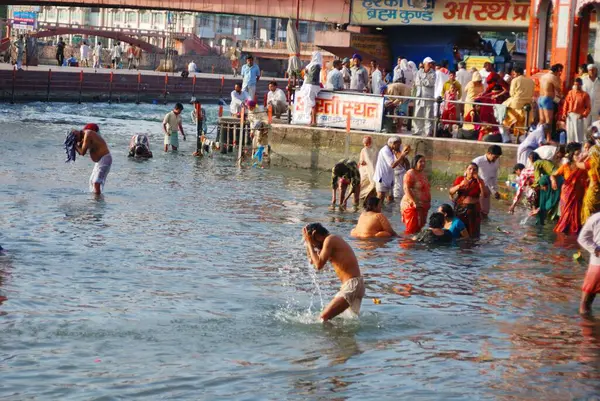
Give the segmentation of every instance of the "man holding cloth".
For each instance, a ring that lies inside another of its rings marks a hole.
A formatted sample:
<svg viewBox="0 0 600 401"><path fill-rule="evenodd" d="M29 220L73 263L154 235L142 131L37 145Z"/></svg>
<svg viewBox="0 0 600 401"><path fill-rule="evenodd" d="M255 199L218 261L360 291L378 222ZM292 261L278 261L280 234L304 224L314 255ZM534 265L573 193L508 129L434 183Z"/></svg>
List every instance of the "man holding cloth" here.
<svg viewBox="0 0 600 401"><path fill-rule="evenodd" d="M479 168L479 176L484 182L489 191L496 199L500 199L500 195L498 191L498 181L499 159L502 155L502 148L497 145L491 145L488 149L487 153L474 159L472 162L476 164ZM491 207L490 202L491 196L486 197L481 197L480 201L481 203L481 210L482 218L487 218Z"/></svg>

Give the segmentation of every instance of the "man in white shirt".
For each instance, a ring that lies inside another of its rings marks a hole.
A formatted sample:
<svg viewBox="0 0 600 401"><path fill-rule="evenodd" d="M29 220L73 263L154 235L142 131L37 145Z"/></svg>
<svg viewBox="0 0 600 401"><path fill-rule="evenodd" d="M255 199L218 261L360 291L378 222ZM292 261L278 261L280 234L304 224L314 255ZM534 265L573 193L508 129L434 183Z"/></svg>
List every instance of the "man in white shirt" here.
<svg viewBox="0 0 600 401"><path fill-rule="evenodd" d="M342 61L342 75L344 87L345 91L350 89L351 78L350 65L350 59L346 57Z"/></svg>
<svg viewBox="0 0 600 401"><path fill-rule="evenodd" d="M437 98L441 96L443 91L444 84L450 79L449 72L445 67L440 66L436 66L436 72L435 70L436 78L434 92L434 97ZM434 110L437 114L437 107L435 107Z"/></svg>
<svg viewBox="0 0 600 401"><path fill-rule="evenodd" d="M122 48L121 50L120 42L116 42L111 52L111 62L112 60L113 68L115 69L119 68L119 66L121 62Z"/></svg>
<svg viewBox="0 0 600 401"><path fill-rule="evenodd" d="M591 312L591 306L596 296L600 291L600 212L590 216L583 226L578 238L578 242L581 247L590 253L590 257L588 269L586 273L582 288L582 295L579 309L579 313L583 315L589 315Z"/></svg>
<svg viewBox="0 0 600 401"><path fill-rule="evenodd" d="M471 82L472 78L472 72L468 71L466 68L466 63L462 61L459 64L459 69L456 74L456 79L460 84L462 89L463 89L460 101L465 101L466 97L466 91L464 90L469 82Z"/></svg>
<svg viewBox="0 0 600 401"><path fill-rule="evenodd" d="M276 118L281 118L281 114L288 112L288 106L287 99L286 95L283 90L279 89L276 81L271 81L268 86L269 87L269 91L267 95L267 107L270 106L272 107L272 111Z"/></svg>
<svg viewBox="0 0 600 401"><path fill-rule="evenodd" d="M342 71L342 64L341 60L334 60L333 65L334 68L328 73L327 80L326 89L337 91L335 90L344 90L344 85Z"/></svg>
<svg viewBox="0 0 600 401"><path fill-rule="evenodd" d="M246 100L250 99L247 92L242 91L242 83L236 83L234 89L231 93L231 97L230 110L231 114L236 117L240 117L241 110Z"/></svg>
<svg viewBox="0 0 600 401"><path fill-rule="evenodd" d="M519 145L517 153L517 162L527 166L527 162L529 154L547 142L551 143L551 124L538 124L538 126L533 130L529 132L521 144Z"/></svg>
<svg viewBox="0 0 600 401"><path fill-rule="evenodd" d="M394 169L403 162L411 148L407 147L401 152L400 151L402 143L400 136L393 136L388 139L387 144L379 151L373 177L376 187L377 197L383 202L387 194L389 200L393 197L394 180Z"/></svg>
<svg viewBox="0 0 600 401"><path fill-rule="evenodd" d="M423 68L418 71L415 76L415 81L416 97L421 98L431 98L431 101L423 100L415 100L415 117L427 118L427 120L417 119L413 121L413 135L421 135L428 136L432 135L432 122L434 115L435 104L433 100L434 98L434 89L436 85L436 74L433 68L434 61L428 56L423 61Z"/></svg>
<svg viewBox="0 0 600 401"><path fill-rule="evenodd" d="M382 74L376 61L372 60L371 63L372 70L371 77L371 93L378 95L382 94L381 93L381 88L383 84L383 79Z"/></svg>
<svg viewBox="0 0 600 401"><path fill-rule="evenodd" d="M188 73L191 74L195 74L197 70L197 66L194 61L191 61L188 65Z"/></svg>
<svg viewBox="0 0 600 401"><path fill-rule="evenodd" d="M595 120L599 117L600 111L600 79L598 76L598 68L593 64L589 64L587 68L588 68L588 75L582 78L583 84L583 90L589 95L591 103L591 111L589 115L585 119L585 124L584 129L587 130Z"/></svg>
<svg viewBox="0 0 600 401"><path fill-rule="evenodd" d="M166 114L163 120L163 129L165 134L164 141L164 151L168 152L169 144L175 152L177 150L179 145L178 136L178 132L182 132L181 133L185 142L186 138L182 125L181 113L183 110L183 105L180 103L176 103L174 109L170 112Z"/></svg>
<svg viewBox="0 0 600 401"><path fill-rule="evenodd" d="M97 44L93 50L93 68L101 68L102 45L102 44L103 43L99 42Z"/></svg>
<svg viewBox="0 0 600 401"><path fill-rule="evenodd" d="M479 169L479 177L482 179L492 195L497 199L499 199L500 195L498 191L498 179L499 159L502 155L502 148L498 145L493 145L488 148L487 154L474 158L472 162L478 165ZM481 209L482 218L487 218L490 211L490 197L480 197Z"/></svg>
<svg viewBox="0 0 600 401"><path fill-rule="evenodd" d="M89 67L89 58L90 48L85 39L80 47L80 56L81 66L84 67Z"/></svg>

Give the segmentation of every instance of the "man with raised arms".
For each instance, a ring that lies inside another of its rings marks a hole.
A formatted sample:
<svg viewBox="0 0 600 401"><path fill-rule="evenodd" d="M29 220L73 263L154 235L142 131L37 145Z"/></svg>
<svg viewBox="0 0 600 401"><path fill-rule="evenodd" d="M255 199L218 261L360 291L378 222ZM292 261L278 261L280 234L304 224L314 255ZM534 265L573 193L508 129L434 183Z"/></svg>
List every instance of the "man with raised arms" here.
<svg viewBox="0 0 600 401"><path fill-rule="evenodd" d="M320 316L323 321L327 321L337 316L350 308L354 314L359 315L362 300L365 294L364 282L359 267L357 259L351 247L340 236L332 235L319 223L311 223L304 227L303 232L309 262L318 270L322 269L329 260L342 284L340 290L329 304L323 311Z"/></svg>

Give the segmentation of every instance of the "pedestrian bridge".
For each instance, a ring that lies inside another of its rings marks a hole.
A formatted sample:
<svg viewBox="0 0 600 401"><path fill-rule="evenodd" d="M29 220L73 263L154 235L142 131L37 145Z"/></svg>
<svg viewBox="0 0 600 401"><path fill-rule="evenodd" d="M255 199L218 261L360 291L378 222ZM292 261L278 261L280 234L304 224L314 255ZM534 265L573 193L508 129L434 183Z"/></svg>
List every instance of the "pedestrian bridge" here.
<svg viewBox="0 0 600 401"><path fill-rule="evenodd" d="M0 0L0 4L11 5L54 6L65 6L151 9L157 9L238 15L244 15L279 18L296 18L298 7L300 11L299 18L306 21L315 21L337 23L348 23L350 16L350 0L333 0L329 1L307 0L183 0L176 1L160 0L9 0Z"/></svg>

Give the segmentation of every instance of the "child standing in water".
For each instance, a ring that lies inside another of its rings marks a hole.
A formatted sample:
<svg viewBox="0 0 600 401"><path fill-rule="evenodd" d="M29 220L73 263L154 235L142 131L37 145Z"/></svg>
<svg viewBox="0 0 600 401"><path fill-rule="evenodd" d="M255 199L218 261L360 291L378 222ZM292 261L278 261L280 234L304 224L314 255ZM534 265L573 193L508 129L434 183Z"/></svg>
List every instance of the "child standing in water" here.
<svg viewBox="0 0 600 401"><path fill-rule="evenodd" d="M314 265L317 270L321 270L329 260L342 284L341 289L320 315L322 321L327 321L337 316L350 307L355 314L359 314L362 300L365 294L364 281L360 271L357 259L350 245L341 238L332 234L319 223L311 223L304 227L303 232L309 262Z"/></svg>

